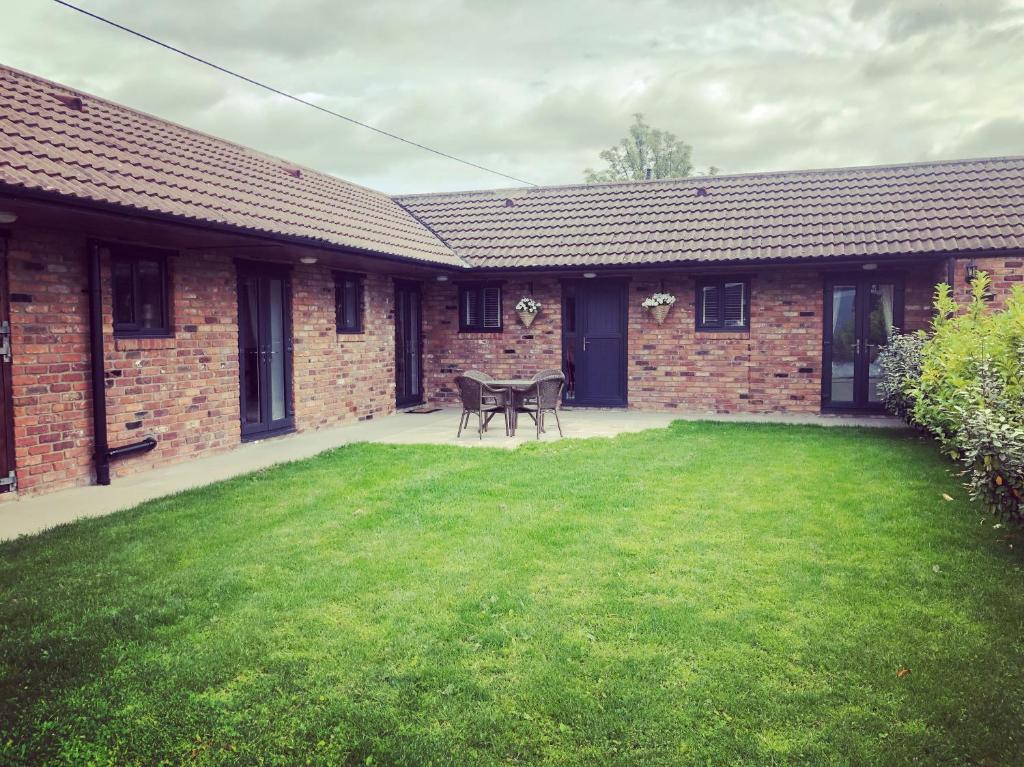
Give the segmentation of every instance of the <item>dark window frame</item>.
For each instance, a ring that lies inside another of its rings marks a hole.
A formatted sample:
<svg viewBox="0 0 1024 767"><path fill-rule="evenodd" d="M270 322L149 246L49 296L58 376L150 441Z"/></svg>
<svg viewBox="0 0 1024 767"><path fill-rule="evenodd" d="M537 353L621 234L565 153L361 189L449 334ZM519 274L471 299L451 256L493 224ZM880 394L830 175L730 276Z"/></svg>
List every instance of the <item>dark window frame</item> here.
<svg viewBox="0 0 1024 767"><path fill-rule="evenodd" d="M336 333L340 335L348 335L361 334L365 332L364 316L365 312L365 275L348 272L334 272L335 320ZM355 283L355 326L348 326L344 320L344 284L347 280Z"/></svg>
<svg viewBox="0 0 1024 767"><path fill-rule="evenodd" d="M696 279L694 308L695 330L699 332L720 333L746 333L750 331L752 302L751 289L751 280L749 276L727 276L704 277ZM744 325L725 326L725 308L724 291L726 283L743 283L744 309ZM720 303L717 322L705 323L703 318L704 314L703 307L704 288L715 287L720 291Z"/></svg>
<svg viewBox="0 0 1024 767"><path fill-rule="evenodd" d="M113 336L119 338L170 338L174 336L171 314L171 280L169 262L172 251L139 246L112 245L106 246L110 256L110 287ZM139 321L142 306L141 285L139 266L140 261L152 261L159 265L161 300L162 313L157 327L143 327ZM120 264L127 264L130 269L132 286L130 299L132 307L133 322L118 321L117 316L118 297L115 271Z"/></svg>
<svg viewBox="0 0 1024 767"><path fill-rule="evenodd" d="M501 284L491 283L468 283L459 285L458 300L459 333L503 333L504 320L503 313L503 289ZM485 326L484 321L484 306L485 290L498 290L498 326ZM466 322L465 306L468 294L476 294L480 309L480 323L471 325Z"/></svg>

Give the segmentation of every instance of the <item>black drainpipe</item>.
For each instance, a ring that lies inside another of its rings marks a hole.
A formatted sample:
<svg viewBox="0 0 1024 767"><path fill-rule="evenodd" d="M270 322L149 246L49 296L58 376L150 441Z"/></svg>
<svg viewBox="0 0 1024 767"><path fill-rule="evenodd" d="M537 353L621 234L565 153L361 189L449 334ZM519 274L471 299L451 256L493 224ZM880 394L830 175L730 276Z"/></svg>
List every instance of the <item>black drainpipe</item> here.
<svg viewBox="0 0 1024 767"><path fill-rule="evenodd" d="M92 401L94 436L94 460L97 485L110 485L109 456L107 433L105 382L105 372L103 342L100 248L96 242L90 242L88 261L89 322L90 334L90 354L92 381Z"/></svg>
<svg viewBox="0 0 1024 767"><path fill-rule="evenodd" d="M139 452L147 452L156 446L156 440L151 436L139 442L110 449L108 444L104 353L100 255L100 245L90 241L88 259L89 326L90 334L90 355L92 386L92 402L94 433L94 461L97 485L110 485L110 460Z"/></svg>

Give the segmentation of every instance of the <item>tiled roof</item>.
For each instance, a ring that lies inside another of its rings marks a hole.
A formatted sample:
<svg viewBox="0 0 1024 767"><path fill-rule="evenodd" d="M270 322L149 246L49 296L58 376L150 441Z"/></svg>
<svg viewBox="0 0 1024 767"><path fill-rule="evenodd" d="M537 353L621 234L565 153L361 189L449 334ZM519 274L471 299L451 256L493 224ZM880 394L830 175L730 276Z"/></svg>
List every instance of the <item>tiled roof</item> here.
<svg viewBox="0 0 1024 767"><path fill-rule="evenodd" d="M0 190L16 188L89 202L106 203L198 222L224 225L273 236L293 237L329 246L354 248L433 263L462 266L461 261L425 227L388 196L165 121L9 68L0 67Z"/></svg>
<svg viewBox="0 0 1024 767"><path fill-rule="evenodd" d="M0 190L22 189L80 201L106 203L130 209L337 247L347 247L445 265L488 268L569 267L866 257L1024 248L1024 157L1017 157L624 183L531 188L390 197L385 195L67 88L15 70L0 67Z"/></svg>
<svg viewBox="0 0 1024 767"><path fill-rule="evenodd" d="M492 268L546 267L805 259L935 253L1024 248L1024 156L988 159L621 183L403 196L396 199L429 226L472 266Z"/></svg>

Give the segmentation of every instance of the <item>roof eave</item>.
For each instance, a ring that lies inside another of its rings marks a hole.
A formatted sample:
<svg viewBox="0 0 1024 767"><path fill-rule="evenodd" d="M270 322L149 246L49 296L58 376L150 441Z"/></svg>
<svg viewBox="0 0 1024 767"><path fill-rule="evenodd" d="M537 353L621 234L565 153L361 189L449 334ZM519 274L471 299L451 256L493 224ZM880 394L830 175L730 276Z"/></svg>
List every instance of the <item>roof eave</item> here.
<svg viewBox="0 0 1024 767"><path fill-rule="evenodd" d="M713 260L699 259L683 259L653 262L613 264L550 264L519 266L493 266L471 265L472 272L489 274L502 272L520 273L583 271L592 272L618 272L681 268L714 270L734 267L747 268L763 266L810 265L848 265L891 262L905 264L917 262L930 263L943 261L952 257L956 259L1024 256L1024 249L1018 248L1009 249L903 252L868 255L844 256L815 256L780 258L726 259Z"/></svg>
<svg viewBox="0 0 1024 767"><path fill-rule="evenodd" d="M277 233L256 228L183 216L97 200L85 200L65 195L61 193L30 189L0 181L0 194L27 201L61 205L97 212L127 216L134 219L154 221L216 231L340 253L350 253L398 263L413 264L461 273L470 267L466 261L452 251L452 256L460 261L458 265L384 252L360 246L334 244L312 237Z"/></svg>

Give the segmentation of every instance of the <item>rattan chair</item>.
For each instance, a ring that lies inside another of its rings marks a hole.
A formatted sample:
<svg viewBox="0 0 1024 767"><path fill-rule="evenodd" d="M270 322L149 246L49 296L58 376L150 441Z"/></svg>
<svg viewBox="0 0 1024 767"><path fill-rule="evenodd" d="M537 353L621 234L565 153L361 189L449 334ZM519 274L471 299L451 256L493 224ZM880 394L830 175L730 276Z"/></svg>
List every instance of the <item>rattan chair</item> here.
<svg viewBox="0 0 1024 767"><path fill-rule="evenodd" d="M564 375L559 371L556 373L536 379L529 388L516 393L513 416L513 424L518 413L522 412L531 416L536 426L536 434L538 441L544 428L544 414L549 411L555 415L559 436L563 436L558 411L565 382Z"/></svg>
<svg viewBox="0 0 1024 767"><path fill-rule="evenodd" d="M564 376L562 369L546 369L540 371L533 376L531 380L536 381L542 378L545 378L553 376Z"/></svg>
<svg viewBox="0 0 1024 767"><path fill-rule="evenodd" d="M481 440L491 419L498 413L504 414L506 437L510 430L508 399L506 390L488 387L487 382L473 376L463 375L456 378L462 403L462 410L457 437L461 437L462 429L468 428L470 416L474 413L478 415L478 435Z"/></svg>
<svg viewBox="0 0 1024 767"><path fill-rule="evenodd" d="M520 413L525 413L536 423L538 422L533 413L537 410L536 392L523 389L525 390L512 392L515 412ZM529 380L535 382L539 381L543 378L550 378L554 376L564 376L558 368L549 368L531 376ZM533 410L522 408L524 404Z"/></svg>

